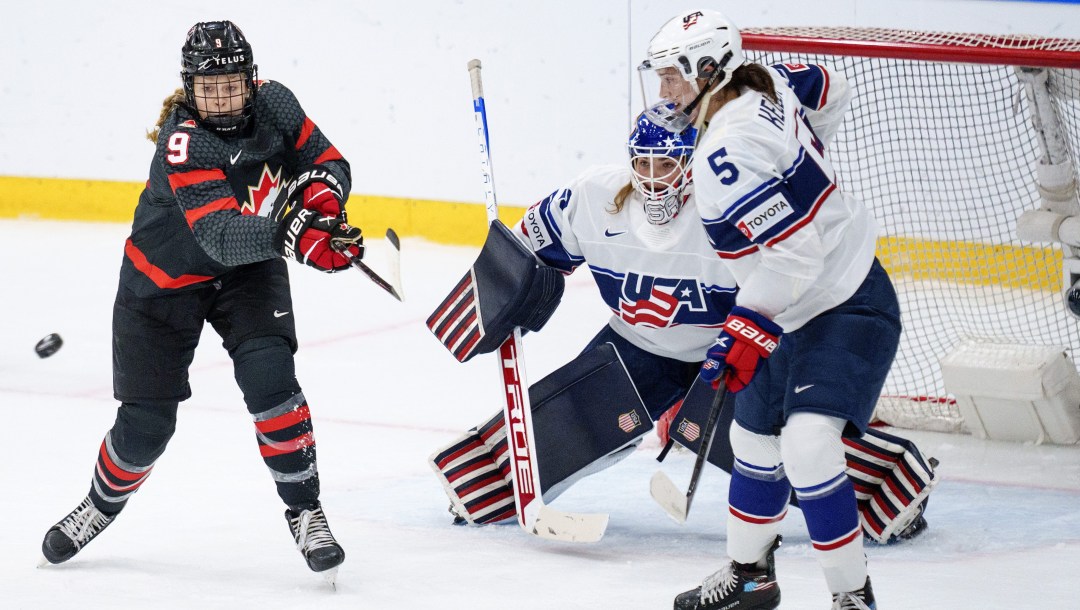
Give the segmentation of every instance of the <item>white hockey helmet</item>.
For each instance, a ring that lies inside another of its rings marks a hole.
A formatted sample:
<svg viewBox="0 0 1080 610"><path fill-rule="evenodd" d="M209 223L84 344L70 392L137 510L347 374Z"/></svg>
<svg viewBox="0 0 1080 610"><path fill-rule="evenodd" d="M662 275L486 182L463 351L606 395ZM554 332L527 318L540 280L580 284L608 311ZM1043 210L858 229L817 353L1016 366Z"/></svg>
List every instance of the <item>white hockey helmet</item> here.
<svg viewBox="0 0 1080 610"><path fill-rule="evenodd" d="M638 69L645 70L654 70L666 67L675 67L687 82L696 79L706 79L718 74L718 78L712 85L718 88L728 83L735 69L745 63L739 30L721 12L707 9L686 11L669 20L651 39L645 60Z"/></svg>
<svg viewBox="0 0 1080 610"><path fill-rule="evenodd" d="M663 108L662 100L651 99L645 86L644 75L665 68L674 68L698 95L690 107L679 107L681 117L656 115L653 119L659 122L674 122L668 129L673 132L682 132L688 124L686 118L700 101L705 92L718 90L730 81L735 70L746 62L739 30L719 11L703 9L685 11L665 23L650 41L645 59L638 68L641 75L646 108ZM706 81L705 89L699 92L698 79Z"/></svg>

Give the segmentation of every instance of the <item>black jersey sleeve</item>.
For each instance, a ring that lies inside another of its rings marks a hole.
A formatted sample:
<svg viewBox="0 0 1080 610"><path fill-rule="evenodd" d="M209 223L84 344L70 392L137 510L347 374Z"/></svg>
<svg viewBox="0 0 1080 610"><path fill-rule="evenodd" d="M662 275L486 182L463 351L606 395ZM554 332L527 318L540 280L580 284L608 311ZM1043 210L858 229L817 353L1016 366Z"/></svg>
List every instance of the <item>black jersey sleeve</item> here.
<svg viewBox="0 0 1080 610"><path fill-rule="evenodd" d="M211 258L225 265L233 266L261 261L279 256L272 246L277 224L268 218L252 215L244 215L226 176L226 169L230 164L228 157L229 150L218 136L202 128L179 108L173 120L165 122L170 129L163 129L158 139L156 157L162 165L171 191L198 243Z"/></svg>
<svg viewBox="0 0 1080 610"><path fill-rule="evenodd" d="M327 167L344 187L344 198L348 198L351 188L351 172L350 165L317 125L307 116L294 94L284 85L275 81L267 81L260 89L260 101L265 101L265 105L259 112L266 111L284 135L287 145L292 147L295 152L298 170L309 165L318 164Z"/></svg>

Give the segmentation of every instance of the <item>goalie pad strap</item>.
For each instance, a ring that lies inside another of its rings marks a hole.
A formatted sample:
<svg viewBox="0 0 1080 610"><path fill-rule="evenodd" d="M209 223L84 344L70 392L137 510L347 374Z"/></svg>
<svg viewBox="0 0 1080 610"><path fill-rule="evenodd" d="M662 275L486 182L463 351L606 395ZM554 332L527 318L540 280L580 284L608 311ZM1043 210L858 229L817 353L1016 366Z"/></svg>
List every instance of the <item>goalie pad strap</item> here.
<svg viewBox="0 0 1080 610"><path fill-rule="evenodd" d="M653 426L614 345L605 343L587 351L529 388L542 493L546 502L552 500L583 477L608 467L629 455ZM515 516L505 422L501 412L430 457L430 461L450 499L455 513L472 524L490 523Z"/></svg>
<svg viewBox="0 0 1080 610"><path fill-rule="evenodd" d="M470 269L427 319L427 326L444 346L462 363L476 355L494 351L518 327L533 331L539 331L555 311L562 297L565 281L561 272L538 261L533 253L502 223L496 220L491 223L486 241L478 257Z"/></svg>

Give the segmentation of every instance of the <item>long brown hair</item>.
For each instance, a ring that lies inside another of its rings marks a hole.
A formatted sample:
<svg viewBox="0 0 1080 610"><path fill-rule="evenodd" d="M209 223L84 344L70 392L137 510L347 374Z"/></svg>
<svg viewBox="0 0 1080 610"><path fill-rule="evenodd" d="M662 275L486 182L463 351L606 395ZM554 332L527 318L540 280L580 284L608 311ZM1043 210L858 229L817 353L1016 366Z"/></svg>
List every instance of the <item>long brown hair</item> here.
<svg viewBox="0 0 1080 610"><path fill-rule="evenodd" d="M161 128L167 118L174 108L183 103L186 99L183 88L177 88L174 92L165 98L157 121L154 128L146 133L146 138L150 141L156 143Z"/></svg>
<svg viewBox="0 0 1080 610"><path fill-rule="evenodd" d="M746 88L756 91L767 97L774 103L779 103L773 79L768 70L760 64L748 63L737 68L734 72L730 81L725 85L724 90L730 89L738 93L741 89Z"/></svg>

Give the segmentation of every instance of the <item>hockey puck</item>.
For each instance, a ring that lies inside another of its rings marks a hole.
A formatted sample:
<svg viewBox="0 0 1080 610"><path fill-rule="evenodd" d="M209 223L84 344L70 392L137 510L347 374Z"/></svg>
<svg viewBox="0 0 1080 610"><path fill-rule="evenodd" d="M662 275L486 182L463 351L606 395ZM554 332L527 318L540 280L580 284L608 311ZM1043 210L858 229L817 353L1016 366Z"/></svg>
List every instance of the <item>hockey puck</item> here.
<svg viewBox="0 0 1080 610"><path fill-rule="evenodd" d="M35 347L35 351L40 358L46 358L56 353L63 344L63 341L59 335L55 333L51 333L40 340Z"/></svg>

